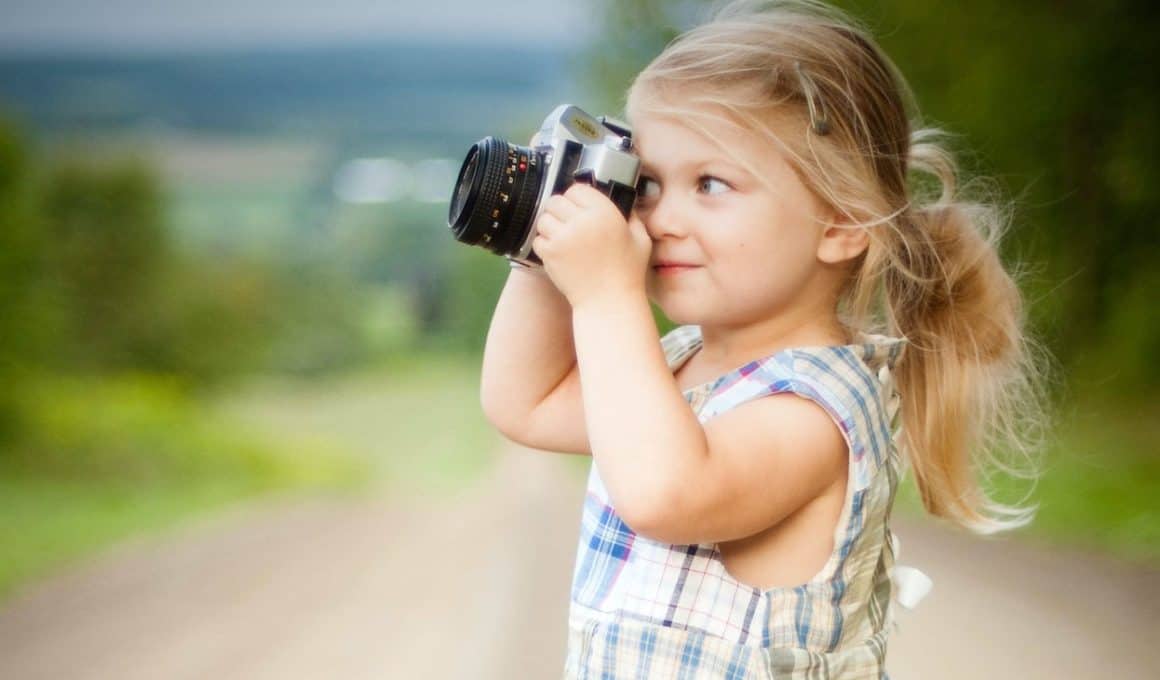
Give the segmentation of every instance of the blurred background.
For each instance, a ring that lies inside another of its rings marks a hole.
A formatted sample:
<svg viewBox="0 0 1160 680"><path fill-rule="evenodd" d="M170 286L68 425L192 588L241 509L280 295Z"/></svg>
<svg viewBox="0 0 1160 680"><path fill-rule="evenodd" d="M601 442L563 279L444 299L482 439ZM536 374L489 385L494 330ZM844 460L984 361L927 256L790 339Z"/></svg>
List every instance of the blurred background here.
<svg viewBox="0 0 1160 680"><path fill-rule="evenodd" d="M414 499L451 506L503 464L505 445L484 423L477 404L478 365L490 312L508 270L502 259L455 243L446 231L447 200L468 145L490 133L523 143L560 101L618 115L628 80L708 3L686 0L373 3L364 0L191 2L0 0L0 605L133 537L152 536L261 498ZM1124 0L1096 3L883 0L837 3L865 21L910 80L927 121L952 131L969 172L995 177L1016 206L1005 255L1023 271L1033 327L1057 361L1051 392L1056 420L1032 499L1041 507L1036 523L1017 535L1020 543L1101 556L1137 570L1160 566L1160 337L1156 227L1160 114L1153 78L1158 15L1150 3ZM566 485L583 477L585 460L560 459ZM573 532L576 512L550 531ZM900 512L919 514L910 489ZM1014 499L1029 489L998 481Z"/></svg>

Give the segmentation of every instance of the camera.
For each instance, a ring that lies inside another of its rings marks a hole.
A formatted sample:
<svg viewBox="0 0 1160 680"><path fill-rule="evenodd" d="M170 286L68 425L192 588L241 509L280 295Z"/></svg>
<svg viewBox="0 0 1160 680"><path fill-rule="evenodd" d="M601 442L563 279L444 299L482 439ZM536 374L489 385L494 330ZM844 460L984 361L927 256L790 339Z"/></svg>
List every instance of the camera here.
<svg viewBox="0 0 1160 680"><path fill-rule="evenodd" d="M565 104L556 108L544 121L528 147L517 146L497 137L488 136L473 145L468 152L459 173L450 202L448 222L454 238L463 243L482 247L494 253L527 263L541 264L531 245L535 237L534 225L549 195L563 192L576 181L587 182L608 196L627 219L635 201L640 159L633 153L631 131L627 124L605 116L594 117L575 106Z"/></svg>

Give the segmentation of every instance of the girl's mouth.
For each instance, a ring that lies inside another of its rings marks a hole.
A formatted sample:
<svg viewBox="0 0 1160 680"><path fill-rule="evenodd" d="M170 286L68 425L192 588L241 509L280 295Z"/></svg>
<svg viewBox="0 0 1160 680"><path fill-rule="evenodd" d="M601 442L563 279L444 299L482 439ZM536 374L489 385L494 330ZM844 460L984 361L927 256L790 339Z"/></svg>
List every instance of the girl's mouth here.
<svg viewBox="0 0 1160 680"><path fill-rule="evenodd" d="M674 275L690 271L698 267L694 265L675 263L662 263L653 266L653 270L659 275Z"/></svg>

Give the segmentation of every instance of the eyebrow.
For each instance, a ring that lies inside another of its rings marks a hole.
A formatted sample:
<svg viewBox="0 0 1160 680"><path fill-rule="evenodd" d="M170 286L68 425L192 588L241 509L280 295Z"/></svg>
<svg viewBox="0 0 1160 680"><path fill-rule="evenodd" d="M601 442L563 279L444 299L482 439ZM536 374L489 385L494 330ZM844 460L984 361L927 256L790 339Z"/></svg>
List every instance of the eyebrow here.
<svg viewBox="0 0 1160 680"><path fill-rule="evenodd" d="M679 164L673 169L673 174L678 174L687 171L692 167L699 170L707 166L721 166L734 172L741 173L749 177L752 173L743 166L735 162L722 158L712 158L701 160L695 160ZM660 174L657 170L656 166L642 159L640 167L641 174L647 174L655 177Z"/></svg>

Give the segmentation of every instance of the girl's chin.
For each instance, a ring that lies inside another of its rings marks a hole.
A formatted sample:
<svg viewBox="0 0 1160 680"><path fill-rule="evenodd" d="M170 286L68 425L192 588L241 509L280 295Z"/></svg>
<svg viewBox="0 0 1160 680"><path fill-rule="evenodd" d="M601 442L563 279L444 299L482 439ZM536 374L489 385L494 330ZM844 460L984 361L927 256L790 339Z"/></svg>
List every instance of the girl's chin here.
<svg viewBox="0 0 1160 680"><path fill-rule="evenodd" d="M667 288L662 281L659 285L655 277L647 281L646 293L651 303L663 313L666 318L674 323L681 325L700 324L715 313L712 302L704 297L706 290L686 287Z"/></svg>
<svg viewBox="0 0 1160 680"><path fill-rule="evenodd" d="M663 314L668 320L678 325L688 325L700 323L704 315L696 312L684 306L667 301L654 295L650 295L649 299Z"/></svg>

